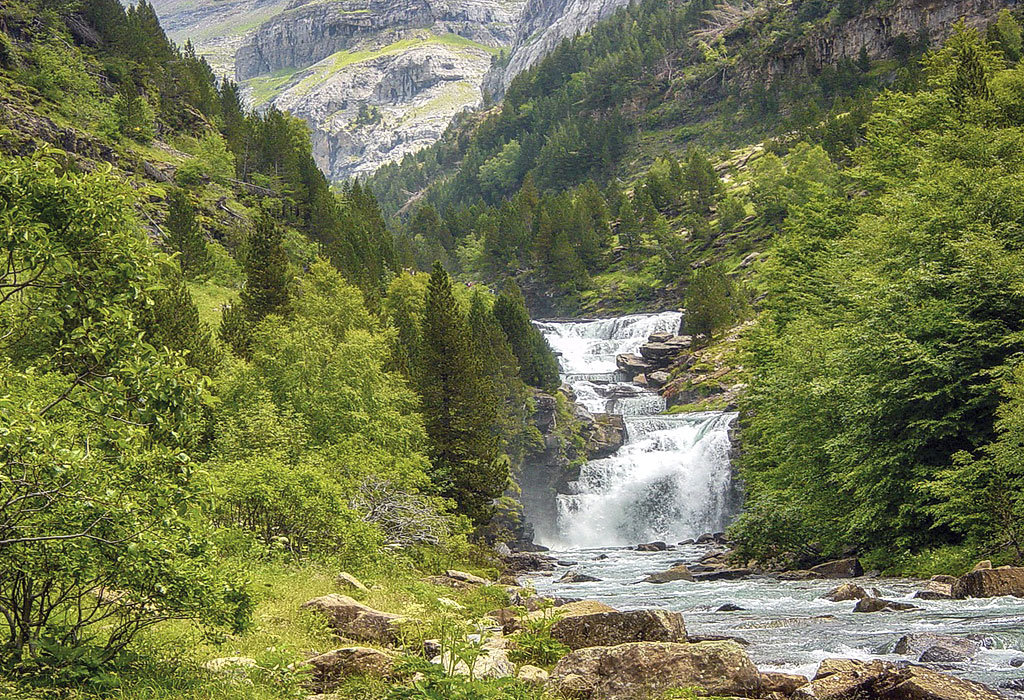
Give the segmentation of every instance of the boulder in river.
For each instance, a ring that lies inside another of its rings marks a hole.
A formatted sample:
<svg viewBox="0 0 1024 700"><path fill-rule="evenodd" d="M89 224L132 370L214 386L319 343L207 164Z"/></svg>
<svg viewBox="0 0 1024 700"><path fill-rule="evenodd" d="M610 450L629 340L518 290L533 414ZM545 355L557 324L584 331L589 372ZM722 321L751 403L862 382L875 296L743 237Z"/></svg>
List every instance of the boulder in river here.
<svg viewBox="0 0 1024 700"><path fill-rule="evenodd" d="M394 671L395 657L391 654L381 650L364 647L348 647L330 651L313 657L306 662L312 667L312 685L320 692L330 692L345 678L358 675L362 676L389 677Z"/></svg>
<svg viewBox="0 0 1024 700"><path fill-rule="evenodd" d="M807 685L809 682L805 676L800 675L770 672L763 672L760 674L761 682L761 697L779 696L788 698L800 688Z"/></svg>
<svg viewBox="0 0 1024 700"><path fill-rule="evenodd" d="M915 593L914 598L925 600L945 600L952 599L952 588L957 579L951 576L938 575L933 577L927 582L922 590Z"/></svg>
<svg viewBox="0 0 1024 700"><path fill-rule="evenodd" d="M503 566L505 571L511 574L544 571L552 571L555 567L555 559L549 556L533 552L519 552L506 556L500 557Z"/></svg>
<svg viewBox="0 0 1024 700"><path fill-rule="evenodd" d="M947 663L968 661L981 649L981 643L973 639L926 632L906 634L898 640L892 653L917 657L921 662L934 662Z"/></svg>
<svg viewBox="0 0 1024 700"><path fill-rule="evenodd" d="M856 584L848 583L844 583L832 589L822 597L825 599L834 602L840 602L865 599L871 597L868 592Z"/></svg>
<svg viewBox="0 0 1024 700"><path fill-rule="evenodd" d="M685 564L678 564L665 571L651 574L644 579L643 582L657 584L663 584L681 580L688 581L694 581L693 575Z"/></svg>
<svg viewBox="0 0 1024 700"><path fill-rule="evenodd" d="M863 575L863 569L858 559L854 557L828 562L813 567L809 570L813 575L819 578L835 579L854 578Z"/></svg>
<svg viewBox="0 0 1024 700"><path fill-rule="evenodd" d="M1004 596L1024 597L1024 567L1013 567L1006 566L992 569L976 569L960 577L952 586L952 596L959 599Z"/></svg>
<svg viewBox="0 0 1024 700"><path fill-rule="evenodd" d="M574 649L598 646L612 646L632 642L686 642L686 631L682 613L659 610L644 609L629 611L611 611L562 618L557 620L551 628L551 637Z"/></svg>
<svg viewBox="0 0 1024 700"><path fill-rule="evenodd" d="M639 375L643 375L656 369L643 358L635 354L629 353L617 355L616 361L618 368L632 377Z"/></svg>
<svg viewBox="0 0 1024 700"><path fill-rule="evenodd" d="M666 690L696 686L709 695L752 697L760 690L761 680L757 670L741 646L728 642L706 642L691 644L652 642L635 642L608 647L589 647L572 652L557 663L545 687L554 694L572 698L587 698L591 700L630 700L643 697L655 697Z"/></svg>
<svg viewBox="0 0 1024 700"><path fill-rule="evenodd" d="M715 612L734 612L743 611L746 609L734 604L730 603L726 603L717 608Z"/></svg>
<svg viewBox="0 0 1024 700"><path fill-rule="evenodd" d="M300 607L318 612L326 617L329 625L339 636L355 640L375 642L383 644L391 644L397 641L400 623L406 619L398 615L378 611L347 596L336 594L330 594L307 601Z"/></svg>
<svg viewBox="0 0 1024 700"><path fill-rule="evenodd" d="M752 570L748 568L730 568L728 569L722 569L694 574L694 580L700 581L738 580L752 575Z"/></svg>
<svg viewBox="0 0 1024 700"><path fill-rule="evenodd" d="M643 552L659 552L668 550L668 543L661 541L656 541L654 542L638 544L635 548L636 551Z"/></svg>
<svg viewBox="0 0 1024 700"><path fill-rule="evenodd" d="M573 571L569 571L558 580L561 583L579 583L598 582L602 579L574 570Z"/></svg>
<svg viewBox="0 0 1024 700"><path fill-rule="evenodd" d="M853 612L866 613L885 611L903 611L917 609L917 606L910 604L873 597L867 597L859 600L854 608Z"/></svg>
<svg viewBox="0 0 1024 700"><path fill-rule="evenodd" d="M648 383L651 387L658 388L665 386L671 379L671 375L667 372L659 370L646 375L647 377Z"/></svg>
<svg viewBox="0 0 1024 700"><path fill-rule="evenodd" d="M883 661L866 662L848 659L828 659L823 661L813 681L795 692L791 697L797 700L848 700L852 698L864 698L874 700L1000 700L1001 696L989 687L919 666L903 666Z"/></svg>

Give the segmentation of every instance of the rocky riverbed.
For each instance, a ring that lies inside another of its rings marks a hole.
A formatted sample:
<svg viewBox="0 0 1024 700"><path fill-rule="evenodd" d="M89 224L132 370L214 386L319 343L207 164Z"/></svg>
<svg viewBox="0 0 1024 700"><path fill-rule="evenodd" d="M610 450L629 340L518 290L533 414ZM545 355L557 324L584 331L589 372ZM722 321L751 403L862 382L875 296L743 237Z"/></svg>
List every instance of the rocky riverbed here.
<svg viewBox="0 0 1024 700"><path fill-rule="evenodd" d="M682 612L689 634L699 637L735 637L746 643L746 651L760 670L813 677L824 660L838 658L897 663L919 662L924 641L912 635L932 634L963 640L958 654L935 651L922 662L931 668L998 687L1005 696L1024 699L1024 600L1012 596L940 600L914 596L935 586L932 582L871 577L840 579L805 578L787 581L777 575L752 574L739 579L691 580L680 578L663 583L642 582L648 576L682 562L700 575L699 561L715 548L714 544L680 546L668 551L638 551L618 548L551 552L560 563L553 571L522 577L542 595L591 599L622 610L649 608ZM876 612L855 612L858 600L830 601L824 596L843 583L855 584L879 599L914 607L904 610L886 608ZM569 571L597 579L579 584L559 581Z"/></svg>

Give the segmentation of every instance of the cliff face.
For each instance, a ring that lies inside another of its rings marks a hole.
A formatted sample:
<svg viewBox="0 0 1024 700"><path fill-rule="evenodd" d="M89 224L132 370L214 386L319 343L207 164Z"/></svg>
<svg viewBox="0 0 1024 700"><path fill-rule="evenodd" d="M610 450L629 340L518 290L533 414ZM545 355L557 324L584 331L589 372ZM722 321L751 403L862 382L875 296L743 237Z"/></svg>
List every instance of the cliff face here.
<svg viewBox="0 0 1024 700"><path fill-rule="evenodd" d="M984 30L997 16L1000 11L1017 6L1016 0L896 0L891 6L884 9L875 7L819 35L796 41L769 55L763 64L749 67L746 78L751 81L810 75L843 59L855 59L863 46L871 58L884 58L892 56L899 41L908 40L915 43L923 39L931 46L938 46L949 36L954 25L962 18L971 26Z"/></svg>
<svg viewBox="0 0 1024 700"><path fill-rule="evenodd" d="M341 180L373 173L382 164L399 159L436 141L455 115L480 103L482 96L480 86L495 54L511 43L515 22L522 6L519 0L317 0L289 8L251 32L236 52L235 71L251 104L259 109L272 105L304 119L313 131L314 151L320 166L331 179Z"/></svg>
<svg viewBox="0 0 1024 700"><path fill-rule="evenodd" d="M619 8L628 5L631 0L528 0L522 14L504 67L497 66L489 72L485 79L484 88L496 98L502 95L514 77L540 60L557 47L563 40L584 32Z"/></svg>

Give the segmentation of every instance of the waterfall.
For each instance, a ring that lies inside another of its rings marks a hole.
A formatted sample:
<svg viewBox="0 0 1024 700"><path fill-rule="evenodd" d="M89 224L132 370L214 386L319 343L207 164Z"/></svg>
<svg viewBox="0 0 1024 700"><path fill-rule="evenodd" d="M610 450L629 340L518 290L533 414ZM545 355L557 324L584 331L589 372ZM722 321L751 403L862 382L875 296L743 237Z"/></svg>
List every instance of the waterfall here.
<svg viewBox="0 0 1024 700"><path fill-rule="evenodd" d="M630 382L618 372L615 360L620 353L636 353L652 333L678 333L681 314L672 312L650 315L636 315L597 321L536 323L558 356L565 382L574 388L579 402L591 411L623 415L628 439L613 456L584 464L578 480L570 484L571 493L558 495L557 537L547 545L579 548L633 544L653 540L677 541L724 529L733 513L729 430L737 414L716 412L664 415L665 402L658 394Z"/></svg>

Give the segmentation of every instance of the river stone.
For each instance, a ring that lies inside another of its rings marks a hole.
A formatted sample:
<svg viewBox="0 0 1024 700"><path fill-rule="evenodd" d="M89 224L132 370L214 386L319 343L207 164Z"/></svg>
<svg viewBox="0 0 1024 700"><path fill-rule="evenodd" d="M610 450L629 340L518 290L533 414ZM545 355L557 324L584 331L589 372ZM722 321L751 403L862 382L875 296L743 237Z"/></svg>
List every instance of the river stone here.
<svg viewBox="0 0 1024 700"><path fill-rule="evenodd" d="M716 612L732 612L743 611L746 609L734 604L730 603L726 603L717 608Z"/></svg>
<svg viewBox="0 0 1024 700"><path fill-rule="evenodd" d="M729 569L722 569L694 574L694 580L699 581L738 580L749 576L753 573L751 569L747 568L733 568Z"/></svg>
<svg viewBox="0 0 1024 700"><path fill-rule="evenodd" d="M1004 596L1024 597L1024 567L1010 567L1006 566L993 569L978 569L962 576L952 585L952 596L959 599Z"/></svg>
<svg viewBox="0 0 1024 700"><path fill-rule="evenodd" d="M309 659L307 663L312 667L312 684L318 691L325 692L333 690L344 678L357 675L378 677L389 677L394 671L395 657L387 652L365 647L349 647L333 650Z"/></svg>
<svg viewBox="0 0 1024 700"><path fill-rule="evenodd" d="M631 376L643 375L654 370L654 367L641 357L635 354L628 353L618 355L616 360L618 368Z"/></svg>
<svg viewBox="0 0 1024 700"><path fill-rule="evenodd" d="M853 698L863 698L873 700L996 700L1002 697L993 690L981 684L961 679L920 666L902 666L882 661L865 662L847 659L829 659L822 662L813 682L792 694L793 699L838 700L849 700Z"/></svg>
<svg viewBox="0 0 1024 700"><path fill-rule="evenodd" d="M665 386L671 379L670 373L660 370L650 373L647 377L649 385L655 388L659 388Z"/></svg>
<svg viewBox="0 0 1024 700"><path fill-rule="evenodd" d="M965 661L974 656L981 647L981 643L975 640L934 633L923 632L907 634L900 638L892 651L896 654L917 656L920 661L941 662L939 663Z"/></svg>
<svg viewBox="0 0 1024 700"><path fill-rule="evenodd" d="M833 579L854 578L863 575L863 568L857 558L848 558L829 562L812 567L809 571L815 576L821 578Z"/></svg>
<svg viewBox="0 0 1024 700"><path fill-rule="evenodd" d="M868 593L858 585L850 583L844 583L830 590L823 598L833 602L841 602L855 600L859 600L870 597Z"/></svg>
<svg viewBox="0 0 1024 700"><path fill-rule="evenodd" d="M668 550L668 543L661 541L656 541L654 542L639 544L635 547L635 550L641 552L659 552Z"/></svg>
<svg viewBox="0 0 1024 700"><path fill-rule="evenodd" d="M500 557L505 572L513 574L546 571L551 571L555 569L554 558L542 554L531 552L520 552L506 556Z"/></svg>
<svg viewBox="0 0 1024 700"><path fill-rule="evenodd" d="M597 582L601 580L599 578L579 572L579 571L567 571L558 581L562 583L578 583Z"/></svg>
<svg viewBox="0 0 1024 700"><path fill-rule="evenodd" d="M885 610L894 611L904 611L918 608L910 603L904 603L873 597L867 597L859 600L854 608L853 612L864 613L871 613Z"/></svg>
<svg viewBox="0 0 1024 700"><path fill-rule="evenodd" d="M663 584L680 580L689 581L694 581L693 575L685 564L678 564L665 571L652 574L643 579L643 582L657 584Z"/></svg>
<svg viewBox="0 0 1024 700"><path fill-rule="evenodd" d="M623 612L615 611L573 616L557 620L551 628L551 637L565 644L574 650L588 647L603 646L613 646L630 642L686 642L686 631L683 616L678 612L645 609Z"/></svg>
<svg viewBox="0 0 1024 700"><path fill-rule="evenodd" d="M572 652L557 663L546 686L552 693L572 698L587 698L591 700L631 700L642 697L654 697L669 689L696 686L709 695L751 697L758 691L761 681L757 669L740 646L727 642L706 642L694 644L655 642L634 642L611 647L591 647Z"/></svg>
<svg viewBox="0 0 1024 700"><path fill-rule="evenodd" d="M398 640L399 624L405 619L400 616L375 610L347 596L336 594L330 594L307 601L301 607L319 612L327 618L329 624L338 635L347 638L384 644L392 644Z"/></svg>
<svg viewBox="0 0 1024 700"><path fill-rule="evenodd" d="M773 693L788 698L800 688L807 685L809 682L807 678L801 675L790 674L771 672L762 672L760 675L762 696L768 696Z"/></svg>

